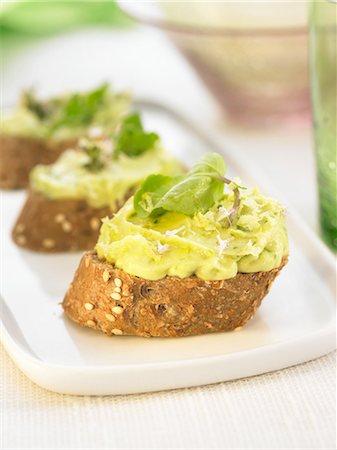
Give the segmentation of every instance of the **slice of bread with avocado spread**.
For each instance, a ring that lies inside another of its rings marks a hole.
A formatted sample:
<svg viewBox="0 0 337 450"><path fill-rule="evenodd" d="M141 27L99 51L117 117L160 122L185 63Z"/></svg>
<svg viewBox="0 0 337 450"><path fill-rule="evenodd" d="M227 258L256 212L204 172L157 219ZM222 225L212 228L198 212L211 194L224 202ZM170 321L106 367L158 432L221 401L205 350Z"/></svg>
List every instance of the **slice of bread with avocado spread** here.
<svg viewBox="0 0 337 450"><path fill-rule="evenodd" d="M63 301L63 308L68 317L81 325L97 329L109 335L128 335L174 337L233 330L243 325L252 317L280 271L287 262L288 246L284 209L277 201L264 196L256 189L242 187L239 181L231 181L225 177L225 163L218 154L209 153L185 175L175 177L159 175L150 175L134 195L113 218L104 220L95 251L85 254Z"/></svg>
<svg viewBox="0 0 337 450"><path fill-rule="evenodd" d="M115 136L111 138L101 137L89 140L85 139L80 140L78 149L65 151L53 165L38 165L32 170L28 197L13 229L12 236L17 245L36 251L50 252L71 251L92 249L97 241L102 218L110 215L121 207L151 172L157 172L170 175L182 172L181 164L164 150L157 134L145 132L138 114L134 113L125 117Z"/></svg>
<svg viewBox="0 0 337 450"><path fill-rule="evenodd" d="M2 118L0 129L0 189L15 189L27 187L29 180L29 174L32 168L38 164L50 164L56 161L62 152L69 148L73 148L79 138L98 128L105 134L109 134L113 132L123 116L130 110L131 99L128 93L113 93L106 83L91 91L83 93L71 93L43 100L38 99L33 91L25 92L22 96L20 103L12 113Z"/></svg>

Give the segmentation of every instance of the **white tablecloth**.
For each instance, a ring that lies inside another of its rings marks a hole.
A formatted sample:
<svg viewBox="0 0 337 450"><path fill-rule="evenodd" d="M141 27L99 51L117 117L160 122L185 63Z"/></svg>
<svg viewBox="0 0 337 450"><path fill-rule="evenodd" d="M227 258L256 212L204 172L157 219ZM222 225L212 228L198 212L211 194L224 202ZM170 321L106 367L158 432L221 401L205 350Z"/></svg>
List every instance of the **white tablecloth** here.
<svg viewBox="0 0 337 450"><path fill-rule="evenodd" d="M32 383L15 366L6 353L2 350L0 371L1 387L1 449L142 448L173 448L189 449L198 448L241 449L262 448L308 448L322 449L335 448L335 389L336 373L335 354L330 354L317 360L281 371L252 378L203 387L159 393L112 397L75 397L47 392ZM116 33L109 31L89 30L30 44L5 57L3 80L3 103L13 104L20 89L31 84L38 84L44 93L56 92L61 89L85 87L103 79L113 80L118 88L131 86L137 94L156 98L205 120L214 121L217 116L218 110L193 73L164 38L149 30ZM314 171L310 132L306 130L274 133L248 133L243 136L227 129L226 138L235 150L254 160L261 170L283 193L286 202L292 203L311 226L316 227L316 210Z"/></svg>
<svg viewBox="0 0 337 450"><path fill-rule="evenodd" d="M303 449L322 449L335 448L335 355L331 354L312 362L261 376L209 386L158 393L111 397L78 397L51 393L35 385L18 370L8 356L3 351L1 363L1 400L3 417L2 422L2 449L97 449L101 448L176 449L212 448L219 449Z"/></svg>

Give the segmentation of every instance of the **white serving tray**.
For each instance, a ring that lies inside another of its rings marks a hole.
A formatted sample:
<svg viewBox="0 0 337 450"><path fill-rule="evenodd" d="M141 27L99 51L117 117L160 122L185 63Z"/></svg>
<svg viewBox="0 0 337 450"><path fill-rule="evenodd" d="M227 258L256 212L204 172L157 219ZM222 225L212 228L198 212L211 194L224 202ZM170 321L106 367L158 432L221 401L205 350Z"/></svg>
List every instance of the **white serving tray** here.
<svg viewBox="0 0 337 450"><path fill-rule="evenodd" d="M288 214L290 245L290 259L254 318L241 331L172 339L125 337L107 337L97 332L79 327L64 317L60 304L80 259L81 254L42 255L19 249L10 240L10 231L25 197L25 192L2 192L2 242L1 331L3 344L20 369L33 381L44 388L61 393L87 395L126 394L170 389L207 384L255 375L283 368L321 356L335 348L335 261L333 256L323 245L312 231L290 210ZM142 102L147 127L160 132L166 145L190 165L206 150L215 150L224 154L231 175L239 175L247 185L258 185L269 195L274 194L251 167L246 166L223 147L220 134L203 130L202 124L192 124L168 110Z"/></svg>

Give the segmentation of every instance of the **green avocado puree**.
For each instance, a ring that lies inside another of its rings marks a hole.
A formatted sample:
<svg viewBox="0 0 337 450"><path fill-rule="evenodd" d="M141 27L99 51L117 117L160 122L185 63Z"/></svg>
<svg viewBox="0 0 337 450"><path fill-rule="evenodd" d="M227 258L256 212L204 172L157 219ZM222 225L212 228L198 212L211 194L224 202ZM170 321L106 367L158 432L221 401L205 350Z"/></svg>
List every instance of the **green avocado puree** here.
<svg viewBox="0 0 337 450"><path fill-rule="evenodd" d="M153 172L168 175L181 173L181 165L157 144L154 148L137 157L132 158L122 154L116 159L111 158L109 163L101 170L97 172L92 172L84 166L89 161L89 157L82 151L71 150L65 151L53 165L38 165L32 170L30 180L31 188L36 191L51 199L84 199L92 206L96 208L108 206L114 209L117 203L123 200L128 192L132 189L137 188L144 179Z"/></svg>
<svg viewBox="0 0 337 450"><path fill-rule="evenodd" d="M96 248L99 257L104 259L130 274L151 280L161 279L167 275L183 278L193 275L205 280L216 280L232 278L239 272L246 273L268 271L279 266L283 257L288 254L288 244L284 208L275 200L264 196L256 189L242 190L239 214L236 224L228 227L228 213L233 203L233 192L227 192L221 201L204 214L198 213L191 217L176 212L168 212L157 218L140 218L136 216L132 197L113 218L104 220Z"/></svg>
<svg viewBox="0 0 337 450"><path fill-rule="evenodd" d="M13 114L9 115L3 117L0 123L0 134L11 135L28 137L35 138L43 138L45 131L38 118L32 113L24 108L20 107Z"/></svg>

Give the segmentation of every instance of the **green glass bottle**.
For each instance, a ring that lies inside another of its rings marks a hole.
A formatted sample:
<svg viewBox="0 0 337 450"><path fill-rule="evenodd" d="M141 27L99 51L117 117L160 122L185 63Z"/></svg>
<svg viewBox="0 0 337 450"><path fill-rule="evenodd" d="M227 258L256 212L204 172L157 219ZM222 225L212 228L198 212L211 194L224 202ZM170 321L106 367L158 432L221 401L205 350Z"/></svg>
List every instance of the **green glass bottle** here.
<svg viewBox="0 0 337 450"><path fill-rule="evenodd" d="M336 91L337 77L336 73L337 59L337 35L336 31L337 17L337 5L336 0L312 0L310 18L310 63L314 132L320 208L320 219L322 238L332 249L337 250L337 138L336 134L337 126L336 115L337 95Z"/></svg>

